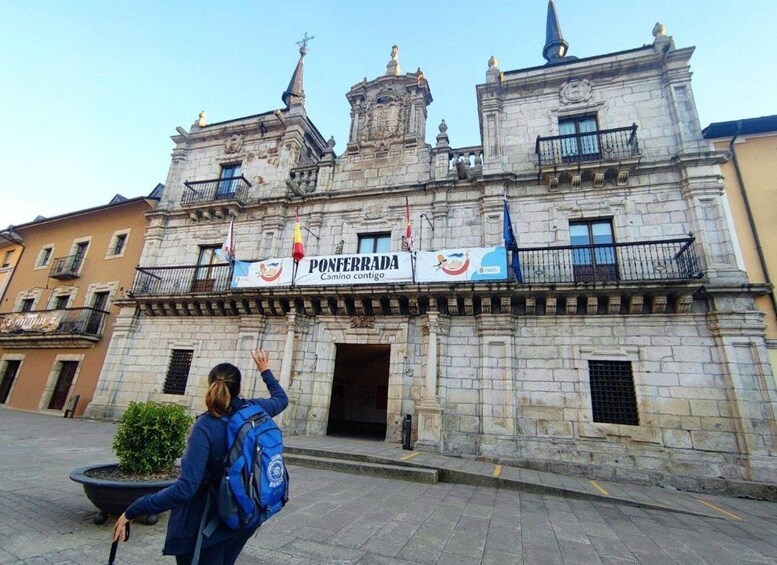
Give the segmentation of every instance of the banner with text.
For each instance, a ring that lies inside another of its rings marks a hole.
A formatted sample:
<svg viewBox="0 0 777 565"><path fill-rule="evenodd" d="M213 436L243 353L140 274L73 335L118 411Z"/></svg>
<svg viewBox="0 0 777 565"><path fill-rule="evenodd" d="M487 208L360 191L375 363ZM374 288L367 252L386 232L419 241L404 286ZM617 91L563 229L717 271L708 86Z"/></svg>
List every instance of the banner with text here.
<svg viewBox="0 0 777 565"><path fill-rule="evenodd" d="M293 265L293 261L291 257L285 258L268 259L256 262L235 261L231 287L233 288L243 288L289 286L292 284Z"/></svg>
<svg viewBox="0 0 777 565"><path fill-rule="evenodd" d="M412 281L412 269L411 254L406 252L363 254L308 257L303 258L299 264L294 282L295 286L311 286L408 283Z"/></svg>
<svg viewBox="0 0 777 565"><path fill-rule="evenodd" d="M507 257L505 248L499 246L486 248L467 248L451 249L428 252L419 251L416 255L416 282L452 282L498 280L507 280Z"/></svg>

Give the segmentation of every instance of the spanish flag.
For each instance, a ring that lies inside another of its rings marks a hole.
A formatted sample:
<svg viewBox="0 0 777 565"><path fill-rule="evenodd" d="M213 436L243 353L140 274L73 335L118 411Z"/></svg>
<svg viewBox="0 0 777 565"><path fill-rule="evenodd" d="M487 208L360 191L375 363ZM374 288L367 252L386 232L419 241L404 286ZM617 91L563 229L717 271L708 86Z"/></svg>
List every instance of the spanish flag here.
<svg viewBox="0 0 777 565"><path fill-rule="evenodd" d="M304 248L303 244L301 228L298 215L297 214L294 230L293 244L292 255L294 261L298 263L304 256Z"/></svg>

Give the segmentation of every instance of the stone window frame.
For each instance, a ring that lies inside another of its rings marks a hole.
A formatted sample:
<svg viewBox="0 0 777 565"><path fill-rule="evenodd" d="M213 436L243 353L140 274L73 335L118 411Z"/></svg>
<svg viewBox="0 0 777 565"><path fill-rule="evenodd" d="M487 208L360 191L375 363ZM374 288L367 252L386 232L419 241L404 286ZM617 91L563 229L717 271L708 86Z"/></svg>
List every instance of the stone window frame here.
<svg viewBox="0 0 777 565"><path fill-rule="evenodd" d="M642 352L639 347L628 346L609 349L597 347L575 347L575 368L578 372L578 410L577 425L579 437L585 439L597 439L602 440L611 437L639 442L661 444L661 435L655 421L656 408L655 401L651 396L643 367ZM631 363L639 419L640 425L629 425L594 422L593 417L590 387L590 377L588 361L626 361Z"/></svg>
<svg viewBox="0 0 777 565"><path fill-rule="evenodd" d="M198 358L198 352L202 349L199 341L195 340L169 340L165 350L166 352L165 363L160 366L160 371L157 383L159 387L158 392L151 392L148 399L157 402L174 404L189 407L193 400L196 401L197 397L191 393L199 387L198 369L196 365ZM185 389L183 394L169 394L164 392L164 386L167 376L167 372L173 349L187 349L192 351L192 361L189 368L189 372ZM193 374L196 378L191 378Z"/></svg>
<svg viewBox="0 0 777 565"><path fill-rule="evenodd" d="M589 102L577 104L571 104L567 106L553 108L548 111L548 132L554 132L554 135L559 135L559 122L581 116L595 116L597 121L597 127L600 129L607 129L608 119L608 112L605 102Z"/></svg>
<svg viewBox="0 0 777 565"><path fill-rule="evenodd" d="M22 307L25 301L29 299L33 299L33 304L31 311L35 310L41 298L43 289L30 289L32 290L20 291L17 296L14 306L13 312L22 312Z"/></svg>
<svg viewBox="0 0 777 565"><path fill-rule="evenodd" d="M107 282L92 283L87 287L84 299L84 307L91 308L93 298L96 293L107 292L108 294L105 310L108 312L112 304L119 285L119 281L109 281Z"/></svg>
<svg viewBox="0 0 777 565"><path fill-rule="evenodd" d="M79 377L84 364L85 354L60 354L55 357L52 365L38 405L38 410L55 413L61 413L61 410L48 409L47 407L53 394L56 384L57 379L62 369L62 362L69 361L73 361L78 363L78 365L69 389L66 398L70 398L78 382Z"/></svg>
<svg viewBox="0 0 777 565"><path fill-rule="evenodd" d="M37 257L34 265L33 270L40 270L50 268L52 258L54 257L55 247L55 243L50 243L42 245ZM49 252L48 256L45 262L43 263L44 253L47 249Z"/></svg>
<svg viewBox="0 0 777 565"><path fill-rule="evenodd" d="M72 308L75 303L79 289L77 286L59 286L52 289L48 300L46 304L46 310L52 310L59 297L66 296L68 297L68 302L66 308Z"/></svg>
<svg viewBox="0 0 777 565"><path fill-rule="evenodd" d="M14 247L14 249L6 250L4 254L4 258L0 267L0 268L5 269L12 267L12 260L16 250Z"/></svg>
<svg viewBox="0 0 777 565"><path fill-rule="evenodd" d="M122 258L126 251L128 246L131 228L126 228L124 229L114 231L110 238L108 248L106 252L105 259L108 260ZM121 236L125 236L123 246L119 253L115 253L115 249Z"/></svg>
<svg viewBox="0 0 777 565"><path fill-rule="evenodd" d="M25 354L11 353L4 353L0 358L0 382L5 374L9 360L10 361L20 361L20 363L13 384L9 390L7 398L10 399L19 380L23 368L26 355ZM7 399L6 404L7 406Z"/></svg>

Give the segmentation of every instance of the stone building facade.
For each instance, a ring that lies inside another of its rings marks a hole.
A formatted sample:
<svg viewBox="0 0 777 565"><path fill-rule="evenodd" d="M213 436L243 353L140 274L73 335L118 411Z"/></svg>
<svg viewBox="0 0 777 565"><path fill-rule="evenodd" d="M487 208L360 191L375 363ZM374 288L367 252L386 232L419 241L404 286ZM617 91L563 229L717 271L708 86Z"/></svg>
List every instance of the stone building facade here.
<svg viewBox="0 0 777 565"><path fill-rule="evenodd" d="M503 72L493 57L477 94L482 146L452 148L444 121L432 146L426 142L426 110L433 97L422 71L402 74L396 47L382 76L355 84L346 95L351 105L351 127L345 150L338 156L306 115L302 82L305 46L279 110L210 125L203 116L187 131L179 127L164 197L150 218L140 269L115 327L110 349L88 416L117 417L132 400L158 399L202 410L207 371L218 361L234 361L246 374L245 394L258 391L248 352L258 346L270 351L291 403L280 419L286 434L358 433L399 442L403 417L412 415L415 448L553 468L578 469L596 476L686 485L697 477L777 482L774 454L776 393L765 350L763 316L752 305L762 286L751 286L737 264L723 205L722 157L701 134L690 83L691 48L678 48L657 24L652 45L584 59L569 57L551 1L543 66ZM374 252L430 251L503 246L506 201L517 241L509 279L455 283L403 283L237 288L230 265L219 261L217 251L233 224L237 259L289 258L296 214L304 226L307 257ZM412 210L413 240L406 241L408 210Z"/></svg>

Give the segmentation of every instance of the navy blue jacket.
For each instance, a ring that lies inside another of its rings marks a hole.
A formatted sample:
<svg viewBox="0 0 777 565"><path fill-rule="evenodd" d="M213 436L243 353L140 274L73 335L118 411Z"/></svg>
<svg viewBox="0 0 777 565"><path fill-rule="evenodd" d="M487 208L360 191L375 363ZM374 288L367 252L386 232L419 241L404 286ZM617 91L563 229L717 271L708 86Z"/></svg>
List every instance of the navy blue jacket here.
<svg viewBox="0 0 777 565"><path fill-rule="evenodd" d="M134 502L125 512L127 519L134 519L141 515L156 514L172 509L163 552L166 556L193 553L206 500L208 482L217 485L224 472L224 460L227 452L226 437L227 422L206 413L198 417L192 428L181 463L181 475L175 483L157 493L145 496ZM269 368L260 374L272 397L248 400L241 398L233 399L231 405L233 411L250 404L259 404L272 418L288 406L288 397ZM245 535L245 531L237 532L220 523L211 536L203 540L204 548L238 535Z"/></svg>

